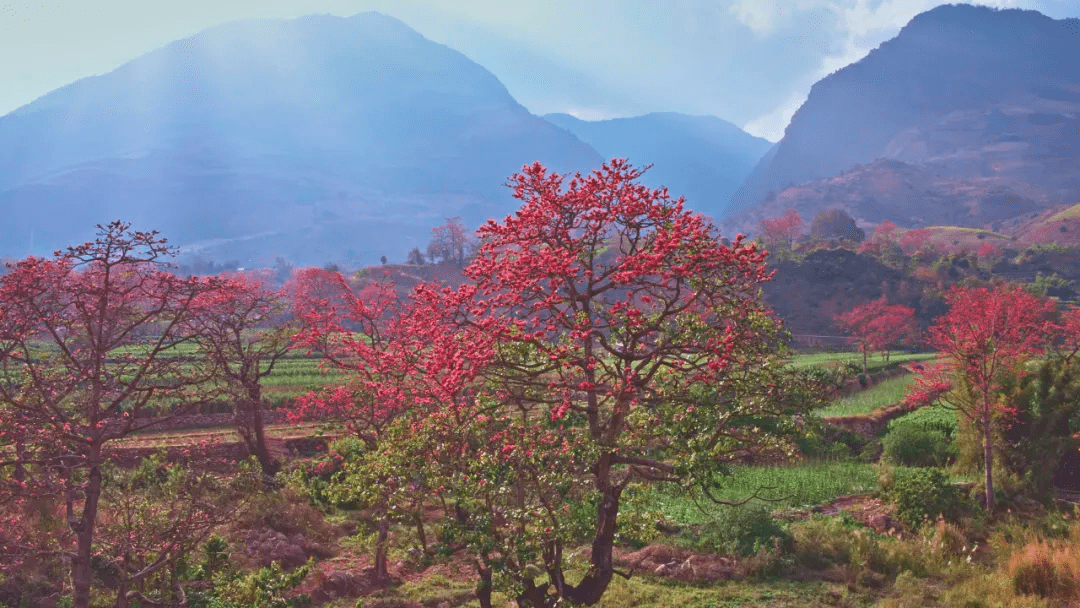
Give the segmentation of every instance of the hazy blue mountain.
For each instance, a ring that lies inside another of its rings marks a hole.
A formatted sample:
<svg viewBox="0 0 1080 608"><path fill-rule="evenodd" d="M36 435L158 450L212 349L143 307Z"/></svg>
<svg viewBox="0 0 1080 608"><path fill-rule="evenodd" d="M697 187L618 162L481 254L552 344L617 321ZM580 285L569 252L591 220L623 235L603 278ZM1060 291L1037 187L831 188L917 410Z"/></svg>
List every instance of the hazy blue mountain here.
<svg viewBox="0 0 1080 608"><path fill-rule="evenodd" d="M644 181L652 187L667 186L672 196L686 196L688 208L715 217L728 215L728 201L772 144L766 140L752 136L731 123L712 116L695 116L665 112L634 117L595 121L584 121L566 114L547 114L544 118L569 131L598 151L604 158L625 157L635 166L654 165L645 175Z"/></svg>
<svg viewBox="0 0 1080 608"><path fill-rule="evenodd" d="M1035 11L994 9L968 5L944 5L916 16L896 36L856 62L815 83L804 105L796 112L774 154L764 158L732 201L738 216L729 218L731 225L745 226L744 214L767 198L782 198L784 190L812 180L832 178L855 167L883 159L902 161L949 179L994 181L996 185L1021 194L1038 191L1029 197L1051 205L1064 202L1080 188L1080 174L1076 170L1080 154L1080 39L1077 19L1053 20ZM925 204L916 193L906 203L911 207L891 209L894 215L920 216L919 206ZM821 200L802 211L809 216L831 201ZM996 196L997 189L987 189L987 196ZM859 205L850 210L858 218ZM858 199L858 192L846 198Z"/></svg>
<svg viewBox="0 0 1080 608"><path fill-rule="evenodd" d="M251 265L283 256L304 264L346 259L373 264L380 255L401 259L412 246L425 246L431 229L447 216L461 215L470 226L512 212L517 207L503 183L524 164L539 160L557 171L590 170L603 161L592 148L520 106L492 74L454 50L429 41L398 20L373 12L348 17L310 16L297 19L244 21L218 26L146 54L105 75L78 80L0 118L0 204L5 220L0 228L0 256L42 252L90 237L93 224L123 217L144 229L155 228L186 249Z"/></svg>

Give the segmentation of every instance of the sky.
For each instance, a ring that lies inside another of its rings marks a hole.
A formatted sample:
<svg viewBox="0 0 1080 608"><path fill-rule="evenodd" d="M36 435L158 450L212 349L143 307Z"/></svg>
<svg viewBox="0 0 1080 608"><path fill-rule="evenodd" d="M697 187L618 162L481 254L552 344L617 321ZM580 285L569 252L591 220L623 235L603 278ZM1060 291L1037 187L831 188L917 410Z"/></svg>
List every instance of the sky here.
<svg viewBox="0 0 1080 608"><path fill-rule="evenodd" d="M662 110L721 117L760 137L776 142L815 81L861 58L900 30L914 15L946 2L931 0L501 0L55 0L51 2L0 2L0 116L79 78L106 73L151 50L218 24L239 19L292 18L317 12L345 16L372 9L399 18L430 39L456 49L496 74L518 101L535 114L565 112L589 120L638 115ZM1080 0L985 0L973 3L997 7L1034 9L1056 19L1080 16Z"/></svg>

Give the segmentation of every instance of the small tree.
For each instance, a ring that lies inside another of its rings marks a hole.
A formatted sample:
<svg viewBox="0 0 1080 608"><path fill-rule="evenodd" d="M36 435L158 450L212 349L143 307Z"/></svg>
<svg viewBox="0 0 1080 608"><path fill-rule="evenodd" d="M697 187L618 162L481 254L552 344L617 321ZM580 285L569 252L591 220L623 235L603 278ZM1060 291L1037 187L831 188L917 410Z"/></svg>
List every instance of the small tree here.
<svg viewBox="0 0 1080 608"><path fill-rule="evenodd" d="M987 510L993 510L995 503L993 479L993 436L1000 418L1008 413L1000 399L1003 382L1012 376L1022 376L1026 373L1022 364L1028 356L1041 352L1044 341L1056 330L1051 320L1055 304L1029 293L1019 286L1003 284L992 289L953 287L945 296L950 308L929 330L928 343L944 357L944 362L924 371L904 400L910 405L918 406L940 399L956 410L964 420L977 425L982 435L984 478ZM962 381L968 390L952 391L958 379Z"/></svg>
<svg viewBox="0 0 1080 608"><path fill-rule="evenodd" d="M423 253L418 247L414 247L414 248L410 250L407 256L406 264L413 265L425 265L425 258Z"/></svg>
<svg viewBox="0 0 1080 608"><path fill-rule="evenodd" d="M911 341L917 336L917 328L914 321L914 309L901 305L889 305L885 296L837 316L834 320L842 330L852 334L854 340L863 356L863 374L868 372L867 357L869 351L878 351L882 353L882 358L887 360L892 346L902 341Z"/></svg>
<svg viewBox="0 0 1080 608"><path fill-rule="evenodd" d="M364 462L348 463L351 468L345 482L347 495L373 507L378 524L375 561L376 576L387 577L389 520L399 505L415 506L419 494L406 483L419 480L425 454L408 458L410 438L398 436L388 448L386 444L398 423L428 416L432 410L453 405L461 389L472 377L473 359L486 351L483 337L468 337L476 332L447 332L442 292L421 283L407 299L399 296L392 282L369 283L357 293L341 276L307 268L299 272L290 288L295 310L302 323L298 344L323 352L328 364L346 373L343 382L302 398L293 417L331 418L343 421L348 429L365 444Z"/></svg>
<svg viewBox="0 0 1080 608"><path fill-rule="evenodd" d="M977 250L977 259L983 263L984 268L988 273L992 273L994 267L1003 257L1003 252L998 246L993 243L985 243Z"/></svg>
<svg viewBox="0 0 1080 608"><path fill-rule="evenodd" d="M427 255L433 262L437 259L454 263L459 267L463 267L468 252L471 246L472 238L460 217L447 218L443 225L438 226L432 230L432 237L427 250Z"/></svg>
<svg viewBox="0 0 1080 608"><path fill-rule="evenodd" d="M865 232L857 226L854 220L841 207L818 213L813 220L810 227L811 237L815 239L823 239L836 238L843 239L857 243L865 239Z"/></svg>
<svg viewBox="0 0 1080 608"><path fill-rule="evenodd" d="M262 381L272 373L277 362L290 350L295 324L289 315L288 304L280 291L269 288L269 274L239 273L220 276L207 281L208 290L200 296L194 313L187 321L188 329L203 356L212 364L224 394L233 400L236 428L251 454L259 461L265 480L271 480L280 469L280 464L270 452L265 432Z"/></svg>
<svg viewBox="0 0 1080 608"><path fill-rule="evenodd" d="M13 460L0 462L0 467L21 466L26 478L16 489L9 485L2 488L61 500L75 541L70 556L75 608L87 608L90 602L91 564L102 489L102 469L109 458L104 446L139 430L150 428L165 417L185 413L211 398L198 390L211 376L196 363L182 361L176 354L179 346L193 338L185 330L185 321L195 314L197 302L208 287L199 279L181 279L162 268L162 261L174 254L156 232L132 232L128 224L117 222L99 228L96 240L60 252L51 260L30 257L14 265L0 281L0 332L0 426L24 448ZM143 413L156 413L162 416L148 419Z"/></svg>
<svg viewBox="0 0 1080 608"><path fill-rule="evenodd" d="M931 233L926 229L910 229L903 232L900 243L902 249L905 254L910 255L922 249L928 244Z"/></svg>
<svg viewBox="0 0 1080 608"><path fill-rule="evenodd" d="M782 215L764 219L760 223L763 237L766 244L771 247L785 246L787 250L791 250L795 239L805 231L806 225L796 210L788 208Z"/></svg>

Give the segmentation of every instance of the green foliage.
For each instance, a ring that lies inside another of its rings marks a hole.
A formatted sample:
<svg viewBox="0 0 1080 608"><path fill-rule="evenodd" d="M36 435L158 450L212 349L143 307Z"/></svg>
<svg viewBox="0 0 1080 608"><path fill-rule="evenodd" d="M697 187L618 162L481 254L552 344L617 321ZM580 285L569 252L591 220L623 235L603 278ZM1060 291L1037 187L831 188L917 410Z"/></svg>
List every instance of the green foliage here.
<svg viewBox="0 0 1080 608"><path fill-rule="evenodd" d="M925 414L920 410L890 421L887 433L882 441L884 459L889 464L913 467L943 466L955 460L957 456L957 449L951 437L956 426L955 414L940 407L923 408L932 414Z"/></svg>
<svg viewBox="0 0 1080 608"><path fill-rule="evenodd" d="M1080 448L1080 442L1074 437L1076 420L1080 415L1080 382L1071 363L1055 358L1042 361L1035 373L1006 379L1003 389L1006 406L1015 412L1012 422L1003 432L1003 442L1000 459L1003 467L1018 478L1023 491L1039 501L1048 502L1053 498L1053 477L1061 459L1067 450Z"/></svg>
<svg viewBox="0 0 1080 608"><path fill-rule="evenodd" d="M842 427L821 423L808 426L806 434L797 440L797 445L802 455L808 459L821 460L836 460L862 453L867 443L864 438Z"/></svg>
<svg viewBox="0 0 1080 608"><path fill-rule="evenodd" d="M903 425L889 432L882 441L884 459L888 464L912 467L933 467L946 465L954 457L950 448L951 444L942 432L911 425Z"/></svg>
<svg viewBox="0 0 1080 608"><path fill-rule="evenodd" d="M289 572L285 572L278 562L250 573L236 577L217 576L212 590L193 592L189 598L188 605L192 608L299 608L311 605L311 598L305 594L292 593L313 569L313 562L307 564Z"/></svg>
<svg viewBox="0 0 1080 608"><path fill-rule="evenodd" d="M932 406L920 408L890 421L887 428L891 431L903 426L912 426L940 432L950 439L954 438L958 428L957 413L953 410L936 404Z"/></svg>
<svg viewBox="0 0 1080 608"><path fill-rule="evenodd" d="M1048 276L1043 275L1041 272L1036 272L1035 279L1024 287L1029 291L1036 296L1046 297L1051 290L1062 289L1066 289L1072 286L1074 282L1063 278L1055 272Z"/></svg>
<svg viewBox="0 0 1080 608"><path fill-rule="evenodd" d="M885 500L895 506L897 518L906 524L916 527L943 516L946 520L954 520L962 514L966 502L959 488L951 484L948 475L940 468L931 468L884 467L879 476L880 493Z"/></svg>
<svg viewBox="0 0 1080 608"><path fill-rule="evenodd" d="M786 550L791 548L792 538L783 525L771 515L762 504L748 504L743 506L729 507L719 512L715 518L701 526L696 535L679 539L681 543L697 551L748 557L764 549L769 549L777 545Z"/></svg>

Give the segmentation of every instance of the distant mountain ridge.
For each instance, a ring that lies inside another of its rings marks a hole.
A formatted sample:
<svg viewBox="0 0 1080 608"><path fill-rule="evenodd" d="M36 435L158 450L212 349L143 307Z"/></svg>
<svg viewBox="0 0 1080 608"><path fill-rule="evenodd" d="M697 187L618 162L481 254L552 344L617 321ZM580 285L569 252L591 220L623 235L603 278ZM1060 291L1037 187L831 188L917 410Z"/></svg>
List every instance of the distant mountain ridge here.
<svg viewBox="0 0 1080 608"><path fill-rule="evenodd" d="M636 166L653 165L642 180L651 187L667 186L673 196L686 196L688 207L716 218L729 215L729 200L759 160L773 145L766 140L752 136L733 124L716 117L664 112L633 117L593 121L585 121L567 114L547 114L544 118L572 133L595 149L605 158L624 157Z"/></svg>
<svg viewBox="0 0 1080 608"><path fill-rule="evenodd" d="M858 61L816 82L803 106L799 108L774 152L762 160L731 202L736 212L725 221L729 229L756 229L750 216L763 201L790 197L784 190L817 180L830 180L842 173L884 159L901 161L946 179L996 183L985 195L996 196L1003 187L1015 193L1039 191L1031 200L1041 207L1069 202L1080 186L1080 65L1080 31L1075 20L1056 21L1034 11L994 9L969 5L944 5L916 16L897 35ZM893 215L915 217L924 215L919 196L893 205ZM801 199L801 212L810 217L834 203L831 198ZM854 217L869 220L872 214L857 203L850 207ZM861 197L854 189L844 196L850 201ZM982 221L975 213L969 221Z"/></svg>
<svg viewBox="0 0 1080 608"><path fill-rule="evenodd" d="M492 74L454 50L431 42L398 20L374 12L346 18L323 16L227 23L157 49L105 75L81 79L0 118L0 208L6 217L0 232L4 256L46 251L88 238L95 224L122 217L140 228L158 228L173 242L220 259L232 258L250 266L283 256L308 265L340 260L372 264L381 254L394 258L425 244L430 228L449 216L462 216L470 226L511 212L517 207L503 183L524 164L539 160L557 171L590 170L603 161L591 147L521 107Z"/></svg>

